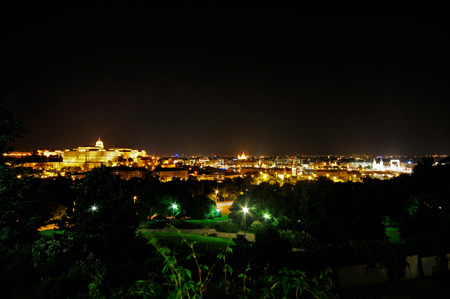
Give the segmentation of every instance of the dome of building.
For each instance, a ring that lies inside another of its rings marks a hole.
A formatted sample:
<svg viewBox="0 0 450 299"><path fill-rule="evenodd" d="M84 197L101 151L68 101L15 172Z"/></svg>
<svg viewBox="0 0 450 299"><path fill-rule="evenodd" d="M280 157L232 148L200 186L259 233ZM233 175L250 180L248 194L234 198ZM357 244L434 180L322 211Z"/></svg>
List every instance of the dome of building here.
<svg viewBox="0 0 450 299"><path fill-rule="evenodd" d="M98 141L97 141L95 146L97 147L104 148L104 145L100 138L100 136Z"/></svg>

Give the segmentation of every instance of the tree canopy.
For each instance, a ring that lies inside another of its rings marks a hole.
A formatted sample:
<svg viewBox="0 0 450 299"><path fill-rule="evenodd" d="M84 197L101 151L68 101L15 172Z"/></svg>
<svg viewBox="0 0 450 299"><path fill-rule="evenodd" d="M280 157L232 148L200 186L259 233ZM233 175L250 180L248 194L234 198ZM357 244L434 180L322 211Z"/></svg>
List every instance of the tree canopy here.
<svg viewBox="0 0 450 299"><path fill-rule="evenodd" d="M13 99L12 95L8 95L0 99L0 163L3 158L3 153L7 152L11 149L9 146L10 142L21 136L25 131L22 124L13 111Z"/></svg>

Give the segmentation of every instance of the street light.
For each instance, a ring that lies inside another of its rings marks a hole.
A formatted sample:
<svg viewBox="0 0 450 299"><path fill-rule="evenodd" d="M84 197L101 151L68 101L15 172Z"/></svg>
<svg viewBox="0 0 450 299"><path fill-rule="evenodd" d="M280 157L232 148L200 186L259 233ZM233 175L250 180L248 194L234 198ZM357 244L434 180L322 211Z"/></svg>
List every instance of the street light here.
<svg viewBox="0 0 450 299"><path fill-rule="evenodd" d="M173 210L176 210L178 208L177 204L172 204L172 206L171 206Z"/></svg>
<svg viewBox="0 0 450 299"><path fill-rule="evenodd" d="M94 212L98 209L94 204L91 208L91 211Z"/></svg>
<svg viewBox="0 0 450 299"><path fill-rule="evenodd" d="M246 236L246 228L247 230L246 225L246 215L249 211L250 210L246 207L243 208L244 218L244 236Z"/></svg>
<svg viewBox="0 0 450 299"><path fill-rule="evenodd" d="M266 220L270 218L270 216L267 212L266 214L265 212L264 217Z"/></svg>

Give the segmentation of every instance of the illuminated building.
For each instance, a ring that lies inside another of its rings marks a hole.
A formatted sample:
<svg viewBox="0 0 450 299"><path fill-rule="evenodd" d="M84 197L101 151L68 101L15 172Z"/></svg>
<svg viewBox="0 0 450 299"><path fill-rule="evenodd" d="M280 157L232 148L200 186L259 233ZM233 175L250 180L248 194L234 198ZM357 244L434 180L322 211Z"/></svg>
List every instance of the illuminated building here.
<svg viewBox="0 0 450 299"><path fill-rule="evenodd" d="M294 164L292 166L292 176L296 177L297 175L297 166L295 165L295 161Z"/></svg>
<svg viewBox="0 0 450 299"><path fill-rule="evenodd" d="M79 147L75 149L66 149L63 153L63 166L68 167L81 167L85 169L90 169L104 164L108 166L114 166L121 163L137 163L139 157L146 157L147 155L144 150L140 151L126 148L117 148L105 149L100 137L95 146L91 146Z"/></svg>
<svg viewBox="0 0 450 299"><path fill-rule="evenodd" d="M238 160L246 160L247 158L247 157L243 151L243 154L242 155L238 155Z"/></svg>
<svg viewBox="0 0 450 299"><path fill-rule="evenodd" d="M373 170L377 170L381 171L384 170L384 166L382 158L380 158L380 162L378 163L377 164L375 157L372 164L372 168Z"/></svg>
<svg viewBox="0 0 450 299"><path fill-rule="evenodd" d="M95 146L100 148L104 148L103 140L102 142L99 136L99 140L97 141Z"/></svg>
<svg viewBox="0 0 450 299"><path fill-rule="evenodd" d="M37 151L37 155L48 157L53 157L62 156L63 152L64 151L57 150L53 151L48 149L38 149Z"/></svg>
<svg viewBox="0 0 450 299"><path fill-rule="evenodd" d="M173 179L174 178L179 178L185 180L189 179L188 178L188 170L184 169L180 169L174 168L172 169L161 169L157 171L156 172L156 173L160 178L161 181L169 181Z"/></svg>
<svg viewBox="0 0 450 299"><path fill-rule="evenodd" d="M126 180L128 180L134 178L143 178L144 174L144 171L141 169L135 169L127 167L117 167L115 168L114 168L113 172L115 175L119 175L121 179Z"/></svg>
<svg viewBox="0 0 450 299"><path fill-rule="evenodd" d="M3 156L8 157L19 158L29 156L33 155L32 154L32 152L25 152L13 151L15 152L3 153Z"/></svg>

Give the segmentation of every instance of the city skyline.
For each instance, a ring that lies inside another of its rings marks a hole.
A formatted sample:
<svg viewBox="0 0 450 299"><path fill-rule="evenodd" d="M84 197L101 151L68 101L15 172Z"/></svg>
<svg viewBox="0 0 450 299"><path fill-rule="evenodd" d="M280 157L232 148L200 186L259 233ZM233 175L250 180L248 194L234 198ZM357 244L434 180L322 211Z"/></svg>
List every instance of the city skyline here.
<svg viewBox="0 0 450 299"><path fill-rule="evenodd" d="M448 35L443 17L425 12L389 14L352 14L340 12L310 12L282 9L232 10L238 22L231 23L227 10L216 13L217 19L198 24L183 23L179 20L154 24L145 11L131 15L115 15L98 9L75 6L58 14L42 13L38 15L10 16L3 22L2 31L6 46L2 60L4 67L1 71L2 96L12 92L16 100L16 111L28 132L12 144L16 150L31 150L39 148L65 149L90 144L100 136L111 147L130 147L161 155L236 154L244 151L252 155L311 154L423 155L446 154L450 151L450 139L446 137L450 128L448 70L450 65Z"/></svg>
<svg viewBox="0 0 450 299"><path fill-rule="evenodd" d="M150 156L167 157L206 157L210 156L219 157L235 157L239 160L245 160L249 158L262 157L290 156L295 157L295 156L302 157L327 156L338 157L338 156L350 158L375 158L404 157L417 158L429 156L439 158L443 158L449 156L446 154L440 154L438 153L422 155L415 155L393 154L386 153L382 154L352 153L347 153L341 154L331 153L321 154L317 153L313 154L297 153L259 154L253 154L242 150L237 153L206 153L186 154L181 152L165 154L151 152L145 153ZM15 153L22 155L30 155L35 152L37 155L52 156L62 155L66 151L76 150L77 147L65 147L59 148L42 147L29 150L12 149L7 155L15 156ZM104 148L104 141L99 137L95 144L91 142L91 144L85 144L78 146L78 148L94 148L98 147L102 149ZM111 146L109 150L127 150L135 147L129 145L127 146ZM136 149L139 151L147 152L147 149Z"/></svg>

